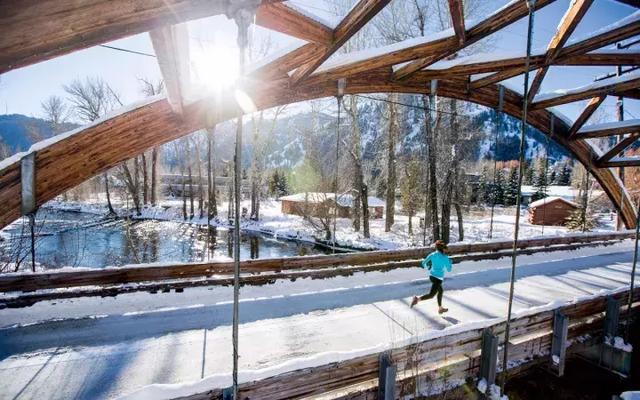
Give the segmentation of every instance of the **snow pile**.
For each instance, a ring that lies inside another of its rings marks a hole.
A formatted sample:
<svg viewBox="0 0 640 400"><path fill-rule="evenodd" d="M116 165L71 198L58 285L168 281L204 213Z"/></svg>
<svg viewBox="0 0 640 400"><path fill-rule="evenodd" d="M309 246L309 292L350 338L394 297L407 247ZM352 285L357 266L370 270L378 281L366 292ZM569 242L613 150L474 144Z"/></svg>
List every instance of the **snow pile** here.
<svg viewBox="0 0 640 400"><path fill-rule="evenodd" d="M626 391L621 394L620 397L623 400L640 400L640 391Z"/></svg>
<svg viewBox="0 0 640 400"><path fill-rule="evenodd" d="M483 378L479 380L477 384L477 389L480 393L485 394L487 389L487 382L485 378Z"/></svg>
<svg viewBox="0 0 640 400"><path fill-rule="evenodd" d="M508 396L506 395L501 395L501 391L499 386L492 384L489 388L489 393L487 397L491 400L509 400Z"/></svg>
<svg viewBox="0 0 640 400"><path fill-rule="evenodd" d="M611 343L614 348L619 349L625 352L631 353L633 349L633 346L629 343L625 343L624 339L621 337L617 336L613 338L609 338L610 343Z"/></svg>
<svg viewBox="0 0 640 400"><path fill-rule="evenodd" d="M553 364L558 365L559 365L560 361L560 360L559 356L554 354L553 356L552 354L552 360Z"/></svg>

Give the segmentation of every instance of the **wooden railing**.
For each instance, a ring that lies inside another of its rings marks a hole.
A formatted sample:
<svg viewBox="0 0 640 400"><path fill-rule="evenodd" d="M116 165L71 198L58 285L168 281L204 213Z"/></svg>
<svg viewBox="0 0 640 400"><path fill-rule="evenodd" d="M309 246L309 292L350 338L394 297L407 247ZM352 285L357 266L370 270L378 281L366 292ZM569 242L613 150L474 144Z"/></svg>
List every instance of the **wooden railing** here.
<svg viewBox="0 0 640 400"><path fill-rule="evenodd" d="M38 301L67 298L93 296L111 296L134 291L158 291L181 290L188 287L220 285L224 286L232 284L233 261L165 265L151 264L88 270L0 275L0 292L18 292L18 296L0 297L0 308L30 305ZM241 285L261 285L271 283L279 279L322 278L351 275L357 272L384 271L398 268L417 267L420 261L433 248L412 248L399 250L291 257L268 259L246 260L241 262ZM608 245L633 237L634 232L620 232L584 234L522 240L518 242L518 254L530 254L541 252L572 250L584 247ZM511 255L512 241L496 241L487 243L453 244L449 246L449 252L454 262L496 259ZM60 288L78 288L70 291L51 291ZM49 291L45 293L29 294L34 291Z"/></svg>
<svg viewBox="0 0 640 400"><path fill-rule="evenodd" d="M425 395L433 389L454 382L476 377L479 370L483 326L446 335L446 330L441 333L445 335L395 348L390 351L392 364L398 368L395 386L396 397ZM319 395L324 399L372 399L377 397L380 353L374 353L343 361L297 370L260 380L240 384L240 399L286 399L309 398ZM550 309L514 319L510 327L509 369L515 368L520 370L533 364L548 362L552 336L554 310ZM572 354L587 345L597 344L603 327L604 312L606 308L606 296L588 299L558 308L569 320L568 343L567 354ZM189 400L212 399L222 399L222 388L211 388L211 390L180 398ZM628 290L612 295L621 301L621 315L626 315ZM505 326L504 321L488 325L494 334L503 337ZM637 315L640 305L640 287L634 290L633 316ZM502 360L501 350L498 359Z"/></svg>

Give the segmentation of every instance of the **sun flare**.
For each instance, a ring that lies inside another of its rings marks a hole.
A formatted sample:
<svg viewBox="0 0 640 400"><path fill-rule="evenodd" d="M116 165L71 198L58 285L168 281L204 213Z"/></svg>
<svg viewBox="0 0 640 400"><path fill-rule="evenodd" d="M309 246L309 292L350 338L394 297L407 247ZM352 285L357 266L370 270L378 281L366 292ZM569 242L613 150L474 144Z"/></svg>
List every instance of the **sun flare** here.
<svg viewBox="0 0 640 400"><path fill-rule="evenodd" d="M215 44L217 45L196 45L192 50L191 58L192 62L192 68L191 68L193 83L199 86L203 86L206 90L217 92L234 85L239 75L238 49L233 47Z"/></svg>

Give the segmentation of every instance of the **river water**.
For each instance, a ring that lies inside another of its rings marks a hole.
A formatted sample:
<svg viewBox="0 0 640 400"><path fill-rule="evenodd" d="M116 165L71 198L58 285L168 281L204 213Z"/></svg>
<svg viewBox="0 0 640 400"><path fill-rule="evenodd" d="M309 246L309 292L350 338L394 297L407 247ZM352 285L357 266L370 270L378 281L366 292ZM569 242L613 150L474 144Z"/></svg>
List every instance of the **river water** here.
<svg viewBox="0 0 640 400"><path fill-rule="evenodd" d="M36 261L48 269L66 266L101 268L107 266L120 266L128 264L159 262L188 262L203 261L221 257L232 257L233 236L231 231L221 228L199 226L178 222L150 220L107 220L103 216L80 212L41 210L36 217ZM266 258L326 253L326 250L308 243L279 240L263 234L242 232L240 259ZM30 239L28 222L25 218L0 231L0 257L4 262L22 259L22 263L30 265Z"/></svg>

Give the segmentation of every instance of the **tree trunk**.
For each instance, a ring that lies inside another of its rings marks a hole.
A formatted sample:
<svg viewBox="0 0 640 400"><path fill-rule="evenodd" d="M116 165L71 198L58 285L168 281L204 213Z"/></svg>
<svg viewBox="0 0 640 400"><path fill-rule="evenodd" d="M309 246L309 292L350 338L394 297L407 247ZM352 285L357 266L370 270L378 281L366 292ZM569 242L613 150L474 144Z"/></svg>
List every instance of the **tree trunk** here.
<svg viewBox="0 0 640 400"><path fill-rule="evenodd" d="M143 205L147 205L149 201L148 192L148 187L149 181L148 176L147 161L146 154L143 152L141 155L143 181L142 185L143 185L142 189L143 195Z"/></svg>
<svg viewBox="0 0 640 400"><path fill-rule="evenodd" d="M204 218L204 194L201 157L200 156L200 149L199 142L195 140L196 164L198 176L198 202L199 218Z"/></svg>
<svg viewBox="0 0 640 400"><path fill-rule="evenodd" d="M134 162L134 172L133 177L130 171L126 162L121 165L121 169L123 173L128 191L132 198L137 215L141 215L140 208L140 199L138 187L138 182L139 178L138 174L137 159L134 158L132 161Z"/></svg>
<svg viewBox="0 0 640 400"><path fill-rule="evenodd" d="M192 166L190 150L190 140L187 138L185 145L186 145L186 153L187 167L189 186L190 210L190 219L193 219L194 215L194 198L193 181Z"/></svg>
<svg viewBox="0 0 640 400"><path fill-rule="evenodd" d="M108 175L106 171L105 173L104 171L103 176L105 186L105 190L108 208L110 214L116 214L113 208L110 196L109 183Z"/></svg>
<svg viewBox="0 0 640 400"><path fill-rule="evenodd" d="M213 158L214 143L215 125L211 128L207 130L207 150L208 172L207 176L208 180L208 210L209 220L218 216L217 205L215 171L215 162Z"/></svg>
<svg viewBox="0 0 640 400"><path fill-rule="evenodd" d="M389 102L389 117L388 136L387 177L386 200L385 232L389 232L394 223L395 205L396 173L396 156L395 152L396 148L397 121L396 108L395 104ZM395 101L397 96L392 93L389 97L390 101Z"/></svg>
<svg viewBox="0 0 640 400"><path fill-rule="evenodd" d="M464 232L463 217L460 194L458 187L456 190L454 205L456 212L458 224L458 240L463 242L464 238Z"/></svg>
<svg viewBox="0 0 640 400"><path fill-rule="evenodd" d="M409 213L408 216L408 233L409 235L413 235L412 217L413 217L412 213Z"/></svg>
<svg viewBox="0 0 640 400"><path fill-rule="evenodd" d="M150 192L152 206L157 206L157 178L158 180L157 172L158 156L158 152L157 147L152 149L151 172L151 194Z"/></svg>
<svg viewBox="0 0 640 400"><path fill-rule="evenodd" d="M430 106L435 107L435 103L431 94L428 98L426 95L423 99L425 103L425 111L426 115L425 122L426 126L425 133L429 175L428 176L428 193L427 197L429 202L429 211L431 218L433 239L436 240L440 238L440 230L438 218L438 209L436 156L437 152L436 139L435 141L436 134L433 125L430 111L429 110ZM425 210L425 215L427 215L427 210Z"/></svg>
<svg viewBox="0 0 640 400"><path fill-rule="evenodd" d="M363 183L361 187L362 187L361 197L362 203L363 228L363 234L365 238L370 238L369 216L368 195L368 186Z"/></svg>

